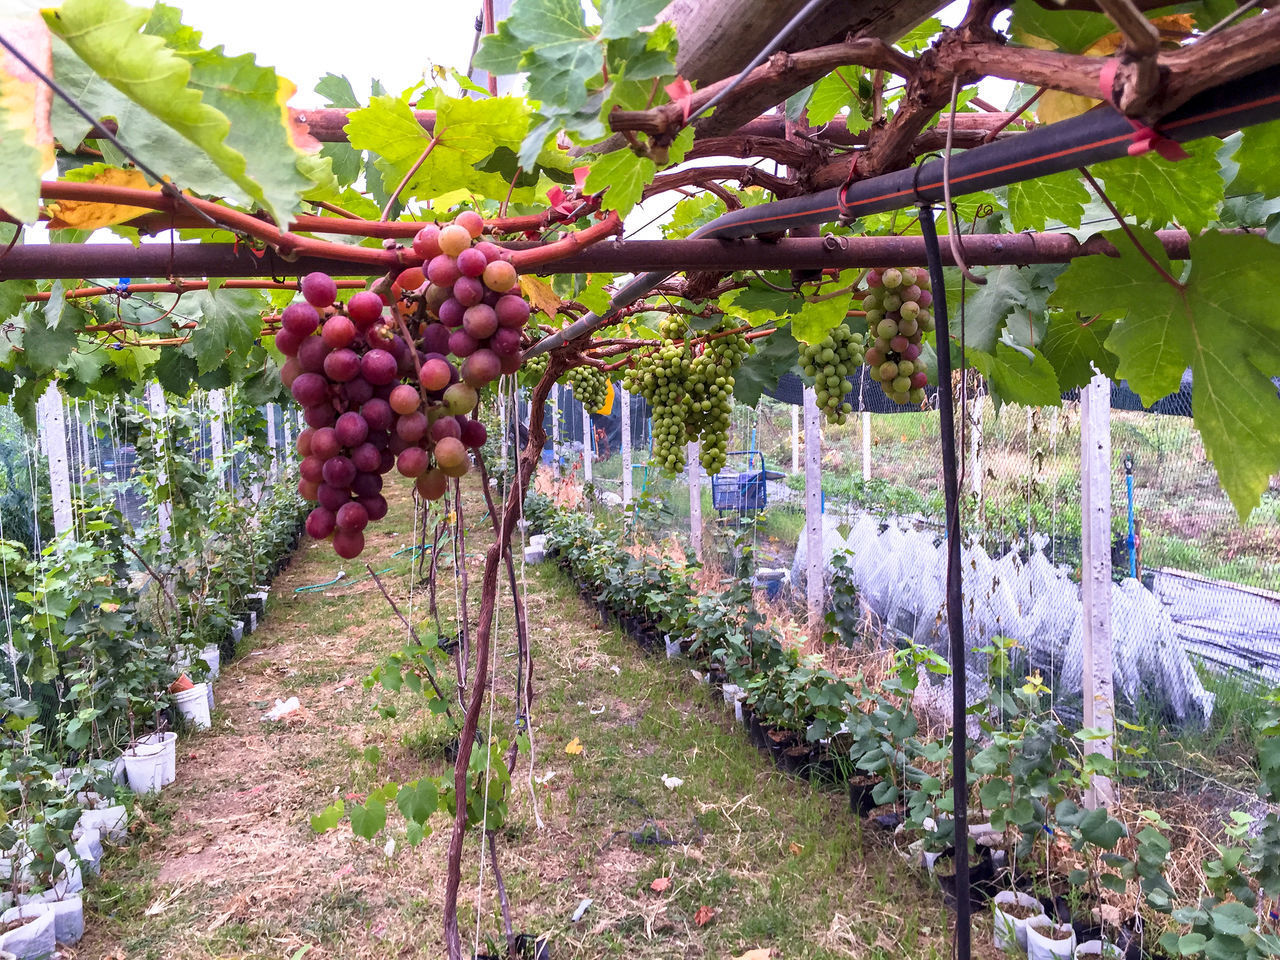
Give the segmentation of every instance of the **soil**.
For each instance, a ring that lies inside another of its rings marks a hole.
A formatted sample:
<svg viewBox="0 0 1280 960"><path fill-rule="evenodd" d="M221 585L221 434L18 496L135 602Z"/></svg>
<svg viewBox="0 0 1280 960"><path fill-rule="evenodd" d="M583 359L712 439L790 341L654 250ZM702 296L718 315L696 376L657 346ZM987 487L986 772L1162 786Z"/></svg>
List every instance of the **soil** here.
<svg viewBox="0 0 1280 960"><path fill-rule="evenodd" d="M1039 906L1035 906L1018 903L1008 904L1001 904L996 904L996 908L1002 913L1008 916L1018 919L1027 919L1031 917L1039 915L1045 911Z"/></svg>
<svg viewBox="0 0 1280 960"><path fill-rule="evenodd" d="M1050 925L1036 927L1036 932L1045 938L1056 941L1067 940L1071 938L1073 931L1068 927L1064 929L1058 926Z"/></svg>
<svg viewBox="0 0 1280 960"><path fill-rule="evenodd" d="M8 933L36 920L40 918L34 917L25 917L10 921L0 925L0 934Z"/></svg>

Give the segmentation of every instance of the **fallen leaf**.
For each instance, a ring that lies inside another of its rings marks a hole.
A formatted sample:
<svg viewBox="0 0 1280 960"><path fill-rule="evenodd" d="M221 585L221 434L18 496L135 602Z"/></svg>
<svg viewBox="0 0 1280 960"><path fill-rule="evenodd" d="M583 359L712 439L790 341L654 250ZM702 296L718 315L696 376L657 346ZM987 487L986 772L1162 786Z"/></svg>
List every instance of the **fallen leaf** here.
<svg viewBox="0 0 1280 960"><path fill-rule="evenodd" d="M803 851L803 847L795 842L793 841L789 843L789 850L792 855L799 855Z"/></svg>
<svg viewBox="0 0 1280 960"><path fill-rule="evenodd" d="M663 876L657 878L650 884L650 888L652 891L661 893L669 888L671 882L669 877Z"/></svg>
<svg viewBox="0 0 1280 960"><path fill-rule="evenodd" d="M704 904L699 907L694 916L694 921L697 926L705 926L715 915L716 911L712 908Z"/></svg>
<svg viewBox="0 0 1280 960"><path fill-rule="evenodd" d="M575 737L567 744L564 750L565 754L578 755L583 753L584 748L578 737Z"/></svg>
<svg viewBox="0 0 1280 960"><path fill-rule="evenodd" d="M734 960L768 960L775 956L774 952L772 948L754 948L739 956L732 959Z"/></svg>

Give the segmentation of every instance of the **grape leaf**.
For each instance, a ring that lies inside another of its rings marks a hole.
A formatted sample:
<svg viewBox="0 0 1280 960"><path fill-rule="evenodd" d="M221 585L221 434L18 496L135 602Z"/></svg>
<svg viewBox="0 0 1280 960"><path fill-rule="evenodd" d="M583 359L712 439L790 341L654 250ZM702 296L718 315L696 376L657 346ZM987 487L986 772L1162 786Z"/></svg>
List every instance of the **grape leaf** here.
<svg viewBox="0 0 1280 960"><path fill-rule="evenodd" d="M474 59L474 67L498 74L512 73L521 70L527 73L529 98L556 104L560 110L572 111L585 104L588 92L588 81L602 71L604 52L597 36L586 24L582 4L576 0L520 0L512 6L511 16L500 24L497 33L484 39Z"/></svg>
<svg viewBox="0 0 1280 960"><path fill-rule="evenodd" d="M349 813L352 829L355 835L370 841L385 826L387 814L385 802L378 797L370 796L364 805L356 805L351 808Z"/></svg>
<svg viewBox="0 0 1280 960"><path fill-rule="evenodd" d="M1017 349L1003 342L997 342L993 351L970 349L965 354L971 366L979 371L987 381L993 393L999 401L1030 405L1056 405L1060 403L1060 391L1054 368L1038 350L1026 348L1033 355L1029 359L1023 350Z"/></svg>
<svg viewBox="0 0 1280 960"><path fill-rule="evenodd" d="M765 391L775 389L781 376L795 367L799 347L789 331L784 327L767 337L754 341L755 352L735 375L734 397L736 401L754 407Z"/></svg>
<svg viewBox="0 0 1280 960"><path fill-rule="evenodd" d="M602 210L616 210L624 217L642 197L645 186L651 182L657 170L656 164L648 158L639 156L625 147L604 155L593 164L584 186L584 192L593 193L608 189L601 202Z"/></svg>
<svg viewBox="0 0 1280 960"><path fill-rule="evenodd" d="M653 24L659 14L667 4L667 0L603 0L600 9L602 23L601 36L607 39L618 39L627 38Z"/></svg>
<svg viewBox="0 0 1280 960"><path fill-rule="evenodd" d="M1010 28L1019 42L1024 43L1039 38L1048 41L1059 50L1070 53L1081 53L1097 41L1116 29L1112 21L1105 15L1100 13L1070 10L1047 9L1033 0L1018 0L1014 4Z"/></svg>
<svg viewBox="0 0 1280 960"><path fill-rule="evenodd" d="M1216 155L1217 140L1204 139L1185 145L1189 157L1175 162L1167 161L1154 151L1135 157L1124 157L1095 164L1090 171L1102 181L1106 193L1123 214L1133 216L1141 223L1159 228L1176 222L1194 234L1202 230L1214 217L1223 197L1223 184Z"/></svg>
<svg viewBox="0 0 1280 960"><path fill-rule="evenodd" d="M327 807L319 814L310 817L310 826L314 833L322 833L334 828L341 819L344 813L344 802L340 798Z"/></svg>
<svg viewBox="0 0 1280 960"><path fill-rule="evenodd" d="M199 375L203 376L224 365L230 356L243 360L260 334L262 327L261 312L264 300L254 291L223 288L213 295L207 291L198 291L190 294L191 306L200 310L201 320L191 337L191 344Z"/></svg>
<svg viewBox="0 0 1280 960"><path fill-rule="evenodd" d="M1017 182L1008 186L1007 203L1011 223L1015 231L1029 230L1043 231L1047 223L1055 221L1076 228L1080 227L1084 206L1091 196L1075 171L1066 171Z"/></svg>
<svg viewBox="0 0 1280 960"><path fill-rule="evenodd" d="M1059 313L1051 316L1045 337L1039 348L1055 369L1060 387L1063 391L1085 386L1094 376L1093 366L1109 378L1115 378L1117 357L1105 348L1105 342L1114 324L1114 318L1098 316L1091 320L1072 314Z"/></svg>
<svg viewBox="0 0 1280 960"><path fill-rule="evenodd" d="M186 397L190 391L192 383L199 373L195 359L186 352L186 348L171 347L162 350L152 369L152 374L168 394L178 397Z"/></svg>
<svg viewBox="0 0 1280 960"><path fill-rule="evenodd" d="M277 219L286 220L289 209L277 209L265 194L262 185L249 173L247 157L228 143L231 124L226 114L204 102L201 91L190 86L193 65L172 51L161 37L140 32L149 18L150 11L132 7L120 0L68 0L60 8L43 12L50 29L65 42L87 66L134 102L202 150L216 167L249 197L267 207Z"/></svg>
<svg viewBox="0 0 1280 960"><path fill-rule="evenodd" d="M0 169L5 173L0 178L0 207L22 221L35 221L39 214L39 190L41 177L54 163L53 137L50 126L50 108L49 91L38 78L6 51L0 49ZM50 34L38 17L4 19L2 25L5 38L46 71L51 69Z"/></svg>
<svg viewBox="0 0 1280 960"><path fill-rule="evenodd" d="M159 2L154 8L145 33L162 37L170 49L191 65L188 89L200 91L204 103L222 113L230 123L225 140L226 146L244 155L246 174L258 183L264 205L279 221L298 208L299 197L311 188L311 180L299 171L300 152L295 147L287 104L296 88L270 68L259 66L251 53L229 58L220 46L208 50L201 48L202 34L181 23L180 11Z"/></svg>
<svg viewBox="0 0 1280 960"><path fill-rule="evenodd" d="M46 373L56 368L67 359L76 346L76 325L61 322L55 329L47 326L42 315L38 313L30 315L22 337L24 363L37 373ZM78 312L75 308L67 307L66 312Z"/></svg>
<svg viewBox="0 0 1280 960"><path fill-rule="evenodd" d="M968 295L964 303L964 329L966 346L990 353L994 351L1000 330L1011 313L1018 308L1027 308L1031 294L1031 273L1014 266L999 266L974 272L988 280L985 285L967 285ZM955 343L959 343L960 327L960 311L952 306L951 337ZM948 303L959 304L958 289L947 289ZM951 274L948 279L958 283L958 275Z"/></svg>
<svg viewBox="0 0 1280 960"><path fill-rule="evenodd" d="M434 782L426 777L412 783L404 784L400 789L396 799L398 807L405 818L411 822L425 823L438 809L438 791Z"/></svg>
<svg viewBox="0 0 1280 960"><path fill-rule="evenodd" d="M791 329L793 335L798 341L812 345L821 342L831 330L843 322L852 302L852 292L825 300L805 302L802 308L792 316Z"/></svg>
<svg viewBox="0 0 1280 960"><path fill-rule="evenodd" d="M860 110L859 82L862 71L855 67L841 67L814 84L808 107L810 122L816 124L829 123L845 106L850 108L847 124L850 131L857 132L868 125Z"/></svg>
<svg viewBox="0 0 1280 960"><path fill-rule="evenodd" d="M1238 170L1231 184L1230 194L1261 193L1270 198L1280 196L1280 172L1275 161L1280 152L1280 120L1245 128L1242 134L1240 146L1231 157L1238 166Z"/></svg>
<svg viewBox="0 0 1280 960"><path fill-rule="evenodd" d="M1077 260L1060 276L1051 301L1064 309L1089 314L1123 310L1105 344L1119 359L1117 370L1148 405L1179 389L1184 369L1192 368L1194 421L1223 486L1241 518L1247 517L1280 467L1280 399L1270 377L1280 366L1280 318L1258 294L1280 270L1280 250L1260 236L1211 233L1191 239L1192 265L1184 285L1174 286L1160 277L1122 234L1107 234L1120 251L1119 258L1096 256ZM1144 231L1139 234L1144 248L1164 270L1172 271L1166 254L1152 235Z"/></svg>
<svg viewBox="0 0 1280 960"><path fill-rule="evenodd" d="M17 315L23 306L27 295L35 292L35 281L21 280L7 280L0 283L0 321L4 321ZM3 238L3 242L7 244L9 238Z"/></svg>
<svg viewBox="0 0 1280 960"><path fill-rule="evenodd" d="M328 106L351 109L360 107L360 102L355 94L349 79L344 75L338 75L331 73L326 73L314 87L315 92L325 98Z"/></svg>

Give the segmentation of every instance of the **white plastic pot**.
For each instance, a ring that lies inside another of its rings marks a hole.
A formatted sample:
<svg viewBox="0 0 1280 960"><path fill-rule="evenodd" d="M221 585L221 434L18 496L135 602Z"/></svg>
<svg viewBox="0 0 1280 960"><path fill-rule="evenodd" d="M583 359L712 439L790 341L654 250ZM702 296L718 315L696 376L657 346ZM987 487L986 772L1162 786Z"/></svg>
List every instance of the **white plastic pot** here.
<svg viewBox="0 0 1280 960"><path fill-rule="evenodd" d="M208 729L211 725L211 719L207 687L206 683L199 683L194 685L189 689L173 694L173 703L188 722L198 729Z"/></svg>
<svg viewBox="0 0 1280 960"><path fill-rule="evenodd" d="M165 761L163 746L154 744L137 744L125 751L124 757L129 788L136 794L142 795L159 792L163 785L163 780Z"/></svg>
<svg viewBox="0 0 1280 960"><path fill-rule="evenodd" d="M1029 960L1072 960L1076 945L1076 940L1074 931L1069 924L1057 924L1047 914L1028 919L1025 926L1027 941L1027 949ZM1069 937L1055 940L1044 934L1051 928L1064 932L1069 932Z"/></svg>
<svg viewBox="0 0 1280 960"><path fill-rule="evenodd" d="M53 955L56 945L55 920L54 914L44 904L10 908L0 915L0 925L6 925L16 920L27 919L31 921L22 926L0 935L0 950L9 952L20 960L46 960Z"/></svg>
<svg viewBox="0 0 1280 960"><path fill-rule="evenodd" d="M83 899L78 893L71 895L58 895L53 890L40 894L30 896L26 898L20 897L18 910L27 910L33 908L41 908L53 917L56 941L64 944L72 945L80 941L84 934Z"/></svg>
<svg viewBox="0 0 1280 960"><path fill-rule="evenodd" d="M145 745L155 745L160 746L164 757L164 770L162 780L162 787L171 783L176 779L176 746L177 734L173 732L149 734L138 739L138 743Z"/></svg>
<svg viewBox="0 0 1280 960"><path fill-rule="evenodd" d="M1088 940L1077 945L1074 952L1074 957L1078 960L1092 960L1092 958L1102 958L1102 960L1120 960L1122 953L1118 946L1108 941L1102 940Z"/></svg>
<svg viewBox="0 0 1280 960"><path fill-rule="evenodd" d="M721 692L726 705L731 705L743 695L742 688L735 684L727 683L722 685Z"/></svg>
<svg viewBox="0 0 1280 960"><path fill-rule="evenodd" d="M220 670L221 655L219 644L209 644L200 651L199 658L207 664L209 678L213 679L218 677Z"/></svg>
<svg viewBox="0 0 1280 960"><path fill-rule="evenodd" d="M1044 915L1043 907L1039 900L1033 896L1019 891L1000 891L993 899L994 943L997 949L1006 950L1017 947L1025 951L1027 947L1027 923L1030 918L1015 917L1002 911L1002 906L1016 905L1035 909L1039 911L1036 916Z"/></svg>
<svg viewBox="0 0 1280 960"><path fill-rule="evenodd" d="M82 812L77 828L85 831L94 830L98 831L100 836L118 842L123 841L127 836L128 811L124 805L114 805L105 808L88 810Z"/></svg>
<svg viewBox="0 0 1280 960"><path fill-rule="evenodd" d="M211 717L215 704L214 691L212 681L205 684L207 696L208 709Z"/></svg>
<svg viewBox="0 0 1280 960"><path fill-rule="evenodd" d="M243 638L244 632L243 624L237 621L230 626L231 641L233 646L238 645Z"/></svg>
<svg viewBox="0 0 1280 960"><path fill-rule="evenodd" d="M668 659L672 659L680 655L681 652L679 639L672 639L669 635L664 635L665 654Z"/></svg>
<svg viewBox="0 0 1280 960"><path fill-rule="evenodd" d="M80 829L78 825L72 835L76 857L94 874L100 873L100 863L103 853L101 833L97 828Z"/></svg>

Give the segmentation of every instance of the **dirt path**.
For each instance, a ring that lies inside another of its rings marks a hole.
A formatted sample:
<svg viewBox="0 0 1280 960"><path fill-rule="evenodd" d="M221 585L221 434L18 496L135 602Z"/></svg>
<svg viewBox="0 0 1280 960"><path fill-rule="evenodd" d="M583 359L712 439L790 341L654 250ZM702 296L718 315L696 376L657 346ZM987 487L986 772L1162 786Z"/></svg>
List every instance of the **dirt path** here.
<svg viewBox="0 0 1280 960"><path fill-rule="evenodd" d="M522 756L499 851L517 929L552 935L552 957L732 958L753 947L774 947L779 958L949 957L942 901L894 856L882 835L863 835L840 794L785 779L748 743L736 723L679 662L652 661L613 629L603 630L558 571L548 565L528 568L528 602L539 689L534 718L537 757L531 786L528 756ZM331 580L343 566L326 546L305 544L273 588L266 622L217 682L214 728L179 743L178 781L144 812L152 824L132 846L111 856L90 896L89 932L77 957L169 960L441 957L440 909L447 822L416 849L406 845L402 822L393 814L386 833L372 844L352 837L348 826L316 836L308 819L338 796L362 796L375 785L443 771L444 728L413 694L364 689L363 677L405 639L371 580L296 595L296 587ZM401 604L409 605L408 556L392 557L411 542L412 503L398 499L365 554ZM468 945L475 934L477 843L467 845L461 925ZM486 871L479 943L501 936L491 876ZM299 697L304 710L283 724L259 720L276 698ZM510 735L511 714L499 697L494 735ZM498 651L499 672L515 670L505 633ZM479 582L479 543L470 544L472 583ZM452 607L453 579L446 570L441 602ZM643 830L660 843L633 843L629 832ZM580 756L563 751L575 736L585 746ZM587 898L592 901L579 923L569 919ZM531 796L536 793L544 828L536 825ZM705 925L695 921L704 905L715 912ZM412 599L421 617L426 601L419 590ZM670 878L664 892L651 889L658 877ZM669 790L664 775L684 780Z"/></svg>

